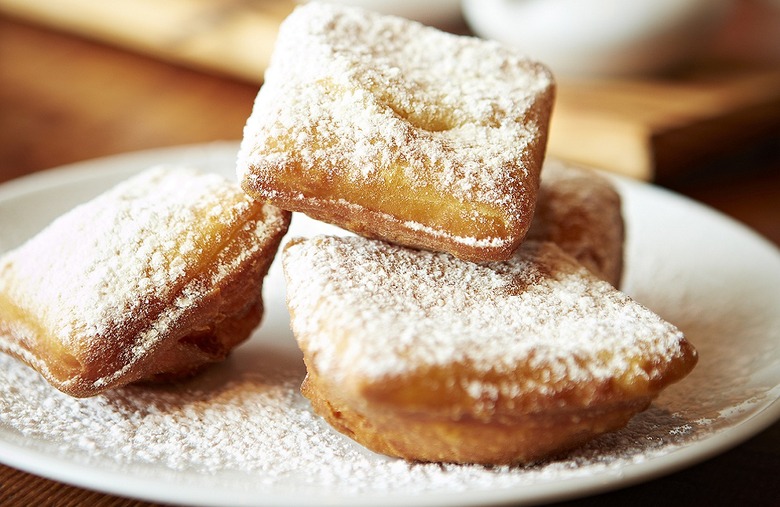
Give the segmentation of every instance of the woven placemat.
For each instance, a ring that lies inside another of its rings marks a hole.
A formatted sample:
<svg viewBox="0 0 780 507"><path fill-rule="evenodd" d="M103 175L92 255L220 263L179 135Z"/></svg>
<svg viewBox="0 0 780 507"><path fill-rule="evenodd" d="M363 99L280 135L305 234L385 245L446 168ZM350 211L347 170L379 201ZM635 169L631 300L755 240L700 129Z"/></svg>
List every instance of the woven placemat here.
<svg viewBox="0 0 780 507"><path fill-rule="evenodd" d="M33 475L4 465L0 465L0 504L4 507L77 507L87 506L94 507L155 507L163 504L152 504L91 491L68 485Z"/></svg>

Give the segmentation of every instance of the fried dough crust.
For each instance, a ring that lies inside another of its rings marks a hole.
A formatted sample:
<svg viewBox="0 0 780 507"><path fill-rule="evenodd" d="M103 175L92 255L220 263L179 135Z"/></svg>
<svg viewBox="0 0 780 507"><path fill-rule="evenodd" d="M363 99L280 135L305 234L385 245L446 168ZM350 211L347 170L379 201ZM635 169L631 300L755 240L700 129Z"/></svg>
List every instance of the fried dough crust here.
<svg viewBox="0 0 780 507"><path fill-rule="evenodd" d="M527 463L569 449L605 432L623 427L633 415L645 409L664 388L688 374L697 362L696 352L679 330L590 272L553 243L526 242L510 261L479 264L463 261L446 254L415 250L359 237L317 237L290 241L283 254L292 329L303 352L308 374L301 390L317 412L340 431L374 451L411 460L493 464Z"/></svg>
<svg viewBox="0 0 780 507"><path fill-rule="evenodd" d="M527 232L533 214L555 88L551 73L541 64L497 43L449 34L404 19L314 2L298 7L282 25L270 65L245 128L237 168L240 184L250 195L291 211L299 211L362 235L414 247L447 252L472 261L501 260L510 257Z"/></svg>

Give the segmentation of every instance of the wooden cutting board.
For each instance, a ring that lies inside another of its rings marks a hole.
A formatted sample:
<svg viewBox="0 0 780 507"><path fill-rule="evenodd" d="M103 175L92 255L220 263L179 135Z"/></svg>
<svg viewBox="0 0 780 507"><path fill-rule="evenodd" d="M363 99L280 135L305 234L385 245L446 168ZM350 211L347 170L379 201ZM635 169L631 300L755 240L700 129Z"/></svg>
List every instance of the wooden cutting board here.
<svg viewBox="0 0 780 507"><path fill-rule="evenodd" d="M703 63L674 76L639 79L599 80L560 83L550 134L548 152L564 158L648 180L662 179L733 154L746 147L768 142L780 143L780 67L770 68L712 62Z"/></svg>
<svg viewBox="0 0 780 507"><path fill-rule="evenodd" d="M563 158L647 180L659 179L734 152L750 144L772 140L780 142L780 66L733 65L722 62L702 62L684 72L670 76L636 79L605 79L581 81L560 80L547 153ZM226 75L260 85L280 23L296 5L290 0L37 0L0 0L0 12L180 64Z"/></svg>

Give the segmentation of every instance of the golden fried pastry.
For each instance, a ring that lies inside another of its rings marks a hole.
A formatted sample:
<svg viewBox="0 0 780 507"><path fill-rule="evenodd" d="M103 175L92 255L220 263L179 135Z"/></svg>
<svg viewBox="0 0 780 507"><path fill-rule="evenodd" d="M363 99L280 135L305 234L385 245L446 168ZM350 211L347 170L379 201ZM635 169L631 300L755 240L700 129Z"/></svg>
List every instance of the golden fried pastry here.
<svg viewBox="0 0 780 507"><path fill-rule="evenodd" d="M0 349L28 363L57 388L73 396L85 397L135 381L167 379L190 375L206 364L221 360L257 326L262 315L261 284L289 223L289 213L250 200L237 185L215 174L205 174L183 167L162 166L151 168L60 217L31 240L0 258Z"/></svg>
<svg viewBox="0 0 780 507"><path fill-rule="evenodd" d="M522 241L532 220L555 86L548 70L513 50L493 42L449 34L407 20L313 1L296 9L281 27L270 66L246 126L237 166L241 186L252 196L368 236L414 247L449 252L463 259L478 261L507 259Z"/></svg>
<svg viewBox="0 0 780 507"><path fill-rule="evenodd" d="M308 373L302 389L316 411L337 429L374 451L411 460L493 464L528 462L568 449L604 432L623 427L633 415L645 409L664 387L684 377L696 364L697 354L679 330L590 272L553 243L525 242L510 261L480 264L461 261L447 254L415 250L357 236L345 238L322 236L289 242L283 255L292 328L303 352Z"/></svg>
<svg viewBox="0 0 780 507"><path fill-rule="evenodd" d="M552 241L601 278L618 288L622 277L623 263L624 229L620 196L613 185L606 177L599 175L595 171L566 164L560 161L547 159L543 167L535 214L526 240Z"/></svg>

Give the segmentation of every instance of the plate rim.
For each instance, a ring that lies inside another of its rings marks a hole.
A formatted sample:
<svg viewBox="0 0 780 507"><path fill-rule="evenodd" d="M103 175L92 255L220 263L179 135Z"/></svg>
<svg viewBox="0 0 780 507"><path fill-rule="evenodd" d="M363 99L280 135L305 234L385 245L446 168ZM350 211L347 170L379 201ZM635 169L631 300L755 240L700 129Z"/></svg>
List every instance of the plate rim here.
<svg viewBox="0 0 780 507"><path fill-rule="evenodd" d="M706 438L643 462L631 464L618 473L608 474L616 479L595 481L592 476L576 477L533 485L538 490L519 499L517 493L519 486L509 486L492 490L445 492L428 492L422 495L413 493L389 495L385 493L350 495L329 492L327 502L311 502L316 498L321 499L321 495L309 494L265 492L261 503L244 496L229 498L230 505L262 506L271 505L296 506L333 504L355 506L390 499L394 500L393 505L416 506L438 506L491 504L511 502L515 505L529 505L539 501L554 502L575 499L628 487L674 473L707 460L743 443L775 423L780 417L780 397L769 403L745 419ZM146 476L139 477L113 470L97 469L93 466L73 462L62 456L52 456L41 450L28 448L1 438L6 429L0 427L0 463L37 476L102 493L152 502L173 502L177 504L204 507L225 505L225 492L189 484L185 495L174 488L179 483L166 483L167 487L161 490L148 487L155 482ZM121 473L121 481L113 481L109 487L105 483L105 479L117 479ZM40 467L39 457L52 466ZM7 460L9 450L13 455Z"/></svg>

